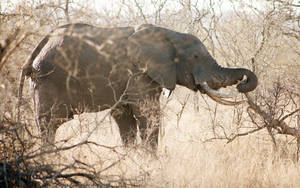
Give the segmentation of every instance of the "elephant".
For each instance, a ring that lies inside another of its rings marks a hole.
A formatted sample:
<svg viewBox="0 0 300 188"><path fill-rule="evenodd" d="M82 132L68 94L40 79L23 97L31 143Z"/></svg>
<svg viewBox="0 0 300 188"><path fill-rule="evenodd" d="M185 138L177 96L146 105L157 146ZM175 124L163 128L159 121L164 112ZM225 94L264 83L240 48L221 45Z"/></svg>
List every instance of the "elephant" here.
<svg viewBox="0 0 300 188"><path fill-rule="evenodd" d="M204 45L196 36L171 30L166 28L146 23L136 27L114 27L108 28L95 26L82 23L74 23L61 26L53 30L39 42L23 66L20 81L19 98L21 98L25 76L30 77L33 84L33 98L36 115L36 119L45 143L54 143L55 133L60 124L72 118L74 114L79 114L85 112L96 112L106 109L111 109L110 113L118 125L121 138L125 146L134 143L139 129L141 139L156 149L158 142L158 136L160 121L159 114L159 97L164 87L172 92L177 84L196 92L198 91L209 96L214 100L222 104L233 105L239 104L224 99L225 95L217 90L223 87L236 85L238 92L245 93L252 91L257 87L258 79L252 71L242 68L225 68L220 66L210 54ZM154 119L144 113L145 108L157 114Z"/></svg>

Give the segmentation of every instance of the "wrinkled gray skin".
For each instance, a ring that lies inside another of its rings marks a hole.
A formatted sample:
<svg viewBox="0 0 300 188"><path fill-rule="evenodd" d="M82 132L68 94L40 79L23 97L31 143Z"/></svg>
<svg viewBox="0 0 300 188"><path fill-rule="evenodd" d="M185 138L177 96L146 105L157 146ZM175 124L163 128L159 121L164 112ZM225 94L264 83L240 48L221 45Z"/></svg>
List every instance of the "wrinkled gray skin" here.
<svg viewBox="0 0 300 188"><path fill-rule="evenodd" d="M52 32L41 41L23 67L23 75L30 76L34 84L34 99L38 123L45 141L53 144L55 132L59 125L74 115L85 111L94 112L109 108L117 102L125 91L122 101L111 112L119 127L121 137L125 145L134 142L139 125L141 138L150 142L152 146L156 147L158 140L158 132L159 116L155 123L145 115L143 109L159 112L159 97L164 87L172 91L177 83L194 91L200 90L205 93L201 87L200 82L206 82L210 88L217 89L235 84L246 74L247 78L246 83L237 84L238 91L242 93L254 90L257 85L257 79L254 73L246 69L234 69L220 67L199 39L193 35L176 32L168 29L148 24L142 25L136 28L129 27L101 28L83 24L64 25ZM146 127L155 126L150 133L146 132ZM150 100L145 106L141 104Z"/></svg>

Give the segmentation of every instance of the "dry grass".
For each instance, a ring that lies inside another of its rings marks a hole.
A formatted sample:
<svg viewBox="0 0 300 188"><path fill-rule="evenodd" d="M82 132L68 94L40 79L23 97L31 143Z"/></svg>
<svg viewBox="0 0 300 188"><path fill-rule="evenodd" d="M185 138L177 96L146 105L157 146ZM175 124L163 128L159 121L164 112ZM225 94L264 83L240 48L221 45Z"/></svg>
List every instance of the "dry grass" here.
<svg viewBox="0 0 300 188"><path fill-rule="evenodd" d="M240 1L244 6L238 7L230 14L219 15L212 7L211 1L203 1L207 6L202 9L192 5L187 1L160 1L154 6L155 14L149 13L147 7L138 1L121 5L116 12L104 11L93 11L87 6L66 8L66 4L57 3L39 6L26 0L21 6L13 5L0 15L0 168L0 187L17 186L21 187L42 185L52 187L71 186L95 187L99 186L144 187L300 187L300 171L297 153L297 137L300 144L300 135L279 134L281 130L277 127L270 127L271 123L254 112L248 113L246 104L235 107L221 106L205 96L198 95L196 101L195 94L183 87L177 87L169 99L161 95L162 123L158 151L156 155L148 151L138 140L136 145L128 148L122 147L118 129L113 119L108 116L103 119L108 111L82 114L67 122L58 129L56 136L57 148L41 151L40 136L35 123L33 106L28 81L25 85L21 110L21 118L18 120L16 108L19 72L28 55L41 38L54 26L61 25L69 19L73 22L82 21L103 26L125 26L150 22L176 30L192 33L198 36L221 65L228 66L248 67L256 72L260 82L256 91L251 93L257 105L271 116L275 120L291 113L300 106L299 46L299 29L293 27L293 23L299 18L299 13L289 3L272 3L260 12ZM300 123L300 114L296 113L283 121L298 134ZM271 84L278 81L284 85L283 94L276 98L276 92ZM182 7L179 11L161 7L167 6L171 3L176 2ZM258 128L262 128L255 132L236 137L235 136ZM256 13L249 16L249 11L242 11L246 6ZM6 184L5 178L12 174L11 184ZM24 139L18 130L22 128L26 128ZM146 115L150 109L145 109Z"/></svg>
<svg viewBox="0 0 300 188"><path fill-rule="evenodd" d="M180 88L175 91L171 99L161 98L164 109L163 135L160 140L159 150L156 156L146 151L140 145L127 149L121 147L121 142L115 122L107 117L103 123L98 123L106 112L83 114L61 126L56 134L56 140L67 140L62 145L76 144L85 139L87 134L97 125L98 129L87 139L94 144L84 145L58 154L57 164L71 165L75 160L83 161L87 165L107 176L115 176L134 180L140 185L147 187L296 187L300 185L298 177L300 170L295 160L295 146L287 144L286 138L279 138L278 142L281 148L277 151L273 151L272 142L266 130L243 138L239 138L227 145L225 140L204 141L214 136L209 119L209 111L203 108L198 112L194 110L192 98L188 99L178 124L177 117L181 110L180 100L184 100L183 93L190 92L184 88ZM221 123L230 125L233 117L233 111L228 107L218 106L218 112L222 119ZM213 101L200 99L199 103L203 105L207 102L211 105L215 105Z"/></svg>

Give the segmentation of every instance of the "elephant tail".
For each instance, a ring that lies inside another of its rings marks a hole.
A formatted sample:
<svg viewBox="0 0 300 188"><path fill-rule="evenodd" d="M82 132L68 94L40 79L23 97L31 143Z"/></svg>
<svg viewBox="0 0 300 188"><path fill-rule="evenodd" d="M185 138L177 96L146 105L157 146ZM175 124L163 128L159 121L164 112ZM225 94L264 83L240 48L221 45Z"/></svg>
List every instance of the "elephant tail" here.
<svg viewBox="0 0 300 188"><path fill-rule="evenodd" d="M17 117L19 121L20 113L20 107L22 103L22 96L23 88L24 84L25 76L31 77L33 72L33 67L32 65L34 60L38 55L43 48L47 43L49 40L50 35L46 35L42 40L35 48L25 63L23 64L21 72L19 79L18 95L17 108L18 113L17 116Z"/></svg>
<svg viewBox="0 0 300 188"><path fill-rule="evenodd" d="M43 48L47 43L49 41L50 35L47 35L47 36L43 38L43 39L35 48L28 59L27 60L25 64L24 64L22 68L22 72L24 73L24 76L29 76L29 78L32 74L33 73L33 69L32 65L34 60L39 54Z"/></svg>
<svg viewBox="0 0 300 188"><path fill-rule="evenodd" d="M35 59L41 52L44 47L49 41L51 37L51 33L58 29L63 29L63 33L64 31L64 30L72 28L78 28L86 26L90 26L87 24L82 24L76 23L78 24L70 24L59 26L58 28L54 29L47 35L43 38L35 48L31 54L28 58L26 62L23 64L19 80L18 95L18 105L19 107L22 99L22 95L25 77L25 76L32 77L33 75L33 63Z"/></svg>
<svg viewBox="0 0 300 188"><path fill-rule="evenodd" d="M25 76L29 77L33 77L33 63L34 61L41 52L46 45L49 41L51 37L51 33L55 32L55 30L64 29L60 32L64 32L69 29L79 28L89 26L91 26L87 24L83 24L78 23L74 24L69 24L60 26L57 28L53 29L50 33L44 37L34 49L30 56L28 57L27 61L23 64L21 72L19 79L18 96L17 106L18 114L18 119L19 117L19 111L20 113L19 107L21 106L22 100L22 95L25 77Z"/></svg>

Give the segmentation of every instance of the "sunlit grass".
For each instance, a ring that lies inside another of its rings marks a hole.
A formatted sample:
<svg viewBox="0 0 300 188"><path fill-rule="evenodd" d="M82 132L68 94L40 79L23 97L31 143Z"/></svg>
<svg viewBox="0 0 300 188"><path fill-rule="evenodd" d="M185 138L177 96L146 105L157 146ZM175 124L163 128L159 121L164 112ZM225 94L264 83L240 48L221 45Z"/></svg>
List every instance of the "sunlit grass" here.
<svg viewBox="0 0 300 188"><path fill-rule="evenodd" d="M163 120L164 133L160 139L159 150L156 155L150 152L142 145L138 145L125 149L122 146L117 127L114 121L107 118L104 123L98 124L98 130L91 136L89 140L108 147L112 147L115 149L110 149L91 144L75 148L60 154L61 160L57 163L65 163L66 159L74 159L83 161L98 170L104 169L113 164L113 166L107 169L104 174L111 175L118 175L125 178L134 179L146 187L259 187L296 187L300 185L300 180L297 178L300 174L300 169L295 160L295 146L281 147L276 151L274 150L271 139L266 130L253 135L239 138L227 144L226 140L217 139L210 141L204 141L212 136L211 124L209 122L209 112L202 107L199 112L194 111L192 100L188 100L179 123L177 121L177 114L181 110L180 106L181 94L188 91L183 88L179 88L172 96L172 101L166 103L167 99L162 97L161 101L164 106L164 122ZM70 135L73 144L81 140L86 135L105 112L84 114L60 127L57 134L57 138L65 139ZM225 124L232 122L233 109L228 107L220 106L218 113L222 114L226 117L220 121ZM286 138L279 138L278 145L286 146ZM204 106L204 102L201 98L199 103ZM214 105L214 102L208 100L209 105Z"/></svg>

